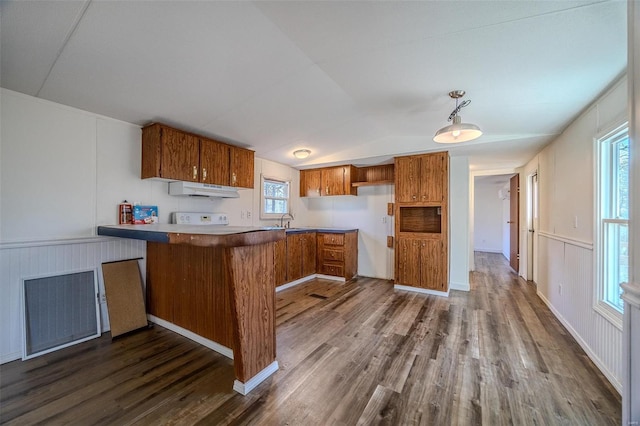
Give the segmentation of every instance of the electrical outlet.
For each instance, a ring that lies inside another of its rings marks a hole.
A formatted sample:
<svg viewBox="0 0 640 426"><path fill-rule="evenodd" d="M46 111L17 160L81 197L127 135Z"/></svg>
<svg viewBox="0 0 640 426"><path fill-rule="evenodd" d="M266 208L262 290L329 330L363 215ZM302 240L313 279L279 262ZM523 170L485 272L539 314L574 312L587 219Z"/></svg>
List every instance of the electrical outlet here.
<svg viewBox="0 0 640 426"><path fill-rule="evenodd" d="M106 303L106 294L100 294L100 303Z"/></svg>
<svg viewBox="0 0 640 426"><path fill-rule="evenodd" d="M248 210L246 212L246 217L247 219L251 219L251 212L252 211Z"/></svg>
<svg viewBox="0 0 640 426"><path fill-rule="evenodd" d="M562 295L562 290L563 292L562 285L563 284L559 284L558 287L558 291L559 295Z"/></svg>
<svg viewBox="0 0 640 426"><path fill-rule="evenodd" d="M578 216L576 216L578 215L574 216L574 222L573 226L574 228L578 228Z"/></svg>

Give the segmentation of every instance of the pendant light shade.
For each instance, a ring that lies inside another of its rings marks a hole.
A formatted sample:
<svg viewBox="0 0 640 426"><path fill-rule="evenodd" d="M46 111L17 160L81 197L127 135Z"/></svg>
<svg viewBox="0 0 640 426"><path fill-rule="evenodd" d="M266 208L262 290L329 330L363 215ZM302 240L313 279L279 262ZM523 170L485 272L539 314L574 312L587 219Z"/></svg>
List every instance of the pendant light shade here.
<svg viewBox="0 0 640 426"><path fill-rule="evenodd" d="M477 125L468 123L462 123L461 118L458 114L462 108L470 104L470 100L465 101L458 105L458 100L464 96L465 92L461 90L457 90L455 91L449 92L449 96L456 100L456 107L450 115L448 120L453 122L453 124L443 127L437 131L433 139L436 143L456 143L469 141L477 138L481 136L482 132Z"/></svg>

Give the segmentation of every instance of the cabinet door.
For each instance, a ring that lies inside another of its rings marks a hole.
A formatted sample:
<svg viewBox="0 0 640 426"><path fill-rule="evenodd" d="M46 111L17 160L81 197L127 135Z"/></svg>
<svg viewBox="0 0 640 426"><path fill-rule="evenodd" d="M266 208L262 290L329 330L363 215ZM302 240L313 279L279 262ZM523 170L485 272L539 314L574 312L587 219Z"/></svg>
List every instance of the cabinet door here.
<svg viewBox="0 0 640 426"><path fill-rule="evenodd" d="M163 127L162 130L161 178L199 182L199 140L195 136L178 131L167 127Z"/></svg>
<svg viewBox="0 0 640 426"><path fill-rule="evenodd" d="M275 242L274 258L275 272L274 270L275 278L275 282L276 286L286 283L287 260L286 245L286 240L283 239Z"/></svg>
<svg viewBox="0 0 640 426"><path fill-rule="evenodd" d="M200 139L200 182L204 183L229 186L230 182L230 150L228 145L207 139Z"/></svg>
<svg viewBox="0 0 640 426"><path fill-rule="evenodd" d="M395 159L395 192L396 202L416 202L421 201L418 199L420 188L420 158L416 156L409 156L407 157L400 157Z"/></svg>
<svg viewBox="0 0 640 426"><path fill-rule="evenodd" d="M253 151L242 148L231 146L230 149L230 186L246 188L254 188L254 153Z"/></svg>
<svg viewBox="0 0 640 426"><path fill-rule="evenodd" d="M321 195L345 195L344 188L344 177L345 171L343 167L333 167L329 168L321 169L321 176L322 182L321 191Z"/></svg>
<svg viewBox="0 0 640 426"><path fill-rule="evenodd" d="M302 260L302 276L308 276L316 273L316 233L304 233L306 234L301 234L302 254L301 256Z"/></svg>
<svg viewBox="0 0 640 426"><path fill-rule="evenodd" d="M321 194L321 169L315 169L311 170L300 170L300 197L319 197Z"/></svg>
<svg viewBox="0 0 640 426"><path fill-rule="evenodd" d="M420 240L407 238L397 238L398 250L398 260L397 283L401 285L416 286L420 286L420 270L421 266L420 255L420 248L421 250Z"/></svg>
<svg viewBox="0 0 640 426"><path fill-rule="evenodd" d="M439 240L425 239L420 241L420 261L421 277L419 287L440 291L446 291L447 287L444 271L446 254L443 249L443 243Z"/></svg>
<svg viewBox="0 0 640 426"><path fill-rule="evenodd" d="M287 266L287 282L293 281L302 278L303 275L302 270L302 249L301 238L302 234L291 234L286 236Z"/></svg>
<svg viewBox="0 0 640 426"><path fill-rule="evenodd" d="M445 193L443 189L445 178L447 171L445 165L446 156L442 153L436 154L429 154L421 157L420 172L420 183L421 188L419 201L428 202L432 201L437 202L441 202L444 198Z"/></svg>

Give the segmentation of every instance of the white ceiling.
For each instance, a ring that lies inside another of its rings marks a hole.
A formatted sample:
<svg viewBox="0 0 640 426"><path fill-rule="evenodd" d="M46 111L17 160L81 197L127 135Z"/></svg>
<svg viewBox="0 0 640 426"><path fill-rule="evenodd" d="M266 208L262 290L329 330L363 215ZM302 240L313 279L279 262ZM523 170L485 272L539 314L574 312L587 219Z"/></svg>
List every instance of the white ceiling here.
<svg viewBox="0 0 640 426"><path fill-rule="evenodd" d="M626 68L626 1L443 1L345 2L305 1L274 2L160 1L0 1L1 68L0 83L2 87L141 125L158 121L255 149L257 156L301 168L314 165L342 163L371 164L388 160L394 155L449 149L452 156L467 155L474 170L520 167L556 135L620 75ZM464 121L479 125L485 134L474 142L441 146L431 140L436 130L444 126L455 105L446 93L461 88L473 102L460 113ZM295 160L291 151L303 147L313 150L307 160Z"/></svg>

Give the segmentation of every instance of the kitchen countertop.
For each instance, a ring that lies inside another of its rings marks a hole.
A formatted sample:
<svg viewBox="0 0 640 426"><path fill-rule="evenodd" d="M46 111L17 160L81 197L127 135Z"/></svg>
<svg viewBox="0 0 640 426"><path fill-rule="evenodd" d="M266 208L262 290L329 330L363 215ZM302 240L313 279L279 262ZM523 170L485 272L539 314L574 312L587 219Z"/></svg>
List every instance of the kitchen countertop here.
<svg viewBox="0 0 640 426"><path fill-rule="evenodd" d="M97 230L98 235L117 237L172 244L184 244L207 247L231 247L261 244L281 240L285 238L284 228L266 227L207 226L195 225L161 224L146 224L144 225L121 225L99 226Z"/></svg>
<svg viewBox="0 0 640 426"><path fill-rule="evenodd" d="M314 232L329 233L343 233L356 232L359 230L356 228L336 228L314 227L301 227L299 228L286 228L285 230L287 234L302 233ZM282 229L281 227L276 229Z"/></svg>

